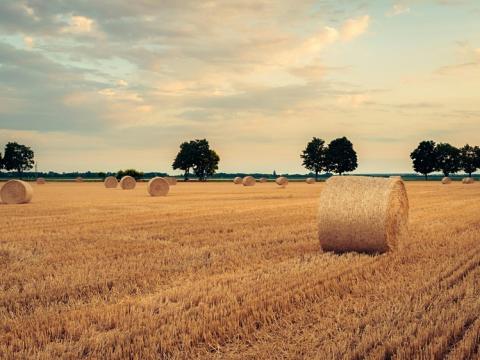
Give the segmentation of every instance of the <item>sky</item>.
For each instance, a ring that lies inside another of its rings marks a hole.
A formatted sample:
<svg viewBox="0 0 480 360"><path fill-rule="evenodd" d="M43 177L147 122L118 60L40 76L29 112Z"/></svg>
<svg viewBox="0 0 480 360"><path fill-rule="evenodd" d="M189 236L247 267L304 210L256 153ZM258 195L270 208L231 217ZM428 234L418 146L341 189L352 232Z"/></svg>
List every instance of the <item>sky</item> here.
<svg viewBox="0 0 480 360"><path fill-rule="evenodd" d="M174 173L171 165L181 142L205 137L220 156L219 171L231 172L304 173L299 155L313 136L328 141L346 135L353 143L359 162L358 173L412 172L410 153L422 139L459 145L480 143L480 1L474 0L315 0L227 0L223 1L173 0L76 0L0 0L0 146L9 141L16 141L33 147L39 171L115 171L123 168Z"/></svg>

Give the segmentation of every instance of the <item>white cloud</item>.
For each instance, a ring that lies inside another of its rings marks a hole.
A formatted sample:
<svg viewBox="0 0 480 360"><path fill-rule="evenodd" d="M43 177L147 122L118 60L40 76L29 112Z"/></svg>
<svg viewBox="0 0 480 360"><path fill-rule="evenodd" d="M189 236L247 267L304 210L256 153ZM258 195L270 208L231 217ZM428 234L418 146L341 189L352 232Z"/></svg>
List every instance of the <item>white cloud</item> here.
<svg viewBox="0 0 480 360"><path fill-rule="evenodd" d="M340 30L340 38L344 41L350 41L366 32L369 26L370 19L369 15L365 15L360 17L347 20L342 26Z"/></svg>
<svg viewBox="0 0 480 360"><path fill-rule="evenodd" d="M410 11L410 6L409 8L406 4L400 3L395 3L392 8L386 15L390 17L391 17L403 14L411 12Z"/></svg>
<svg viewBox="0 0 480 360"><path fill-rule="evenodd" d="M90 33L94 30L95 26L95 24L94 20L87 17L81 16L71 16L68 26L63 28L61 32L76 34L86 33Z"/></svg>

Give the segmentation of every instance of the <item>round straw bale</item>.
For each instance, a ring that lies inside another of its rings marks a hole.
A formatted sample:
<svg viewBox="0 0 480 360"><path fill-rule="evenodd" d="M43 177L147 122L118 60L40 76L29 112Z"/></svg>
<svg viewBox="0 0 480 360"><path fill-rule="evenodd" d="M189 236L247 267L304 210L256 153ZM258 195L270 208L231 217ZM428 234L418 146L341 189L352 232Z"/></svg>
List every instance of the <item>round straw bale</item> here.
<svg viewBox="0 0 480 360"><path fill-rule="evenodd" d="M10 204L17 204L26 203L30 202L33 195L33 190L31 186L26 182L19 180L10 180L4 184L0 191L0 197L3 203Z"/></svg>
<svg viewBox="0 0 480 360"><path fill-rule="evenodd" d="M316 182L315 178L312 178L310 177L306 179L306 183L309 184L314 184Z"/></svg>
<svg viewBox="0 0 480 360"><path fill-rule="evenodd" d="M463 177L462 183L465 184L473 184L475 181L475 179L471 177L465 177L464 179Z"/></svg>
<svg viewBox="0 0 480 360"><path fill-rule="evenodd" d="M349 176L336 176L329 179L320 196L319 219L318 217L320 243L323 250L337 252L354 251L372 253L382 253L396 248L400 238L407 228L409 206L407 194L403 181L398 179Z"/></svg>
<svg viewBox="0 0 480 360"><path fill-rule="evenodd" d="M254 186L256 182L255 178L252 176L247 176L243 178L242 182L243 186Z"/></svg>
<svg viewBox="0 0 480 360"><path fill-rule="evenodd" d="M449 177L444 177L441 181L442 184L450 184L452 181L453 180Z"/></svg>
<svg viewBox="0 0 480 360"><path fill-rule="evenodd" d="M275 180L276 184L282 187L283 188L287 186L288 184L288 179L286 177L282 176L280 177L279 177Z"/></svg>
<svg viewBox="0 0 480 360"><path fill-rule="evenodd" d="M46 183L46 182L45 178L41 177L40 177L36 179L36 183L40 185L42 185Z"/></svg>
<svg viewBox="0 0 480 360"><path fill-rule="evenodd" d="M131 176L125 175L127 176L123 176L120 181L120 187L124 190L131 190L135 188L136 184L136 180Z"/></svg>
<svg viewBox="0 0 480 360"><path fill-rule="evenodd" d="M80 177L76 177L75 182L83 182L83 178L79 176Z"/></svg>
<svg viewBox="0 0 480 360"><path fill-rule="evenodd" d="M242 184L242 178L240 177L235 177L233 181L235 185L236 184Z"/></svg>
<svg viewBox="0 0 480 360"><path fill-rule="evenodd" d="M168 177L166 178L165 178L171 187L172 186L177 185L177 178L173 177Z"/></svg>
<svg viewBox="0 0 480 360"><path fill-rule="evenodd" d="M116 188L118 186L118 182L116 177L113 176L109 176L105 178L104 183L105 188Z"/></svg>
<svg viewBox="0 0 480 360"><path fill-rule="evenodd" d="M265 177L261 177L259 180L260 183L265 183L269 180Z"/></svg>
<svg viewBox="0 0 480 360"><path fill-rule="evenodd" d="M165 196L168 194L170 186L169 182L164 178L160 177L155 177L148 181L147 188L148 193L152 196Z"/></svg>

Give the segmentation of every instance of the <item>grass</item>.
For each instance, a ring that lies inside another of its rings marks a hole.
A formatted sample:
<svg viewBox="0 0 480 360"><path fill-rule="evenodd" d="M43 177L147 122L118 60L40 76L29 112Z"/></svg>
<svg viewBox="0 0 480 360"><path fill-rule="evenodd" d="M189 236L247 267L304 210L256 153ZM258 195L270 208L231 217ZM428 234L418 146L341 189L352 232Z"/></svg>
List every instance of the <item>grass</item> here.
<svg viewBox="0 0 480 360"><path fill-rule="evenodd" d="M409 240L400 252L378 256L355 254L336 255L320 252L316 232L316 219L319 194L324 184L291 183L285 190L271 183L247 188L229 183L180 183L172 188L167 198L147 197L146 183L139 183L134 191L106 189L99 183L51 183L34 187L35 192L32 204L15 206L0 205L0 358L213 358L222 359L317 358L479 358L480 314L480 186L455 183L444 187L438 183L413 182L407 184L411 207Z"/></svg>

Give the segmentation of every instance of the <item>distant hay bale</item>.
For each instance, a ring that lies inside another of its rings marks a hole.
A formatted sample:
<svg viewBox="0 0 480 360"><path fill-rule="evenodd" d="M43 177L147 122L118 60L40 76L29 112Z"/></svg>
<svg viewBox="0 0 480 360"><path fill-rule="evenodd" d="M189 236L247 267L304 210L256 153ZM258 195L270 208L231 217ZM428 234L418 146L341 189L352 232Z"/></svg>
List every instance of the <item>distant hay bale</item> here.
<svg viewBox="0 0 480 360"><path fill-rule="evenodd" d="M6 204L18 204L27 203L31 201L33 194L33 190L30 184L26 182L19 180L10 180L4 184L0 191L0 197L2 202Z"/></svg>
<svg viewBox="0 0 480 360"><path fill-rule="evenodd" d="M247 176L243 178L242 182L243 186L254 186L256 182L255 178L252 176Z"/></svg>
<svg viewBox="0 0 480 360"><path fill-rule="evenodd" d="M319 240L323 250L337 252L354 251L372 253L382 253L397 248L398 240L407 229L409 206L407 194L403 181L398 179L349 176L336 176L329 179L321 194L318 220L319 228Z"/></svg>
<svg viewBox="0 0 480 360"><path fill-rule="evenodd" d="M116 188L118 185L118 181L116 177L112 176L109 176L105 178L104 183L105 188Z"/></svg>
<svg viewBox="0 0 480 360"><path fill-rule="evenodd" d="M282 176L280 177L279 177L275 180L276 184L282 187L283 188L287 186L288 184L288 179L286 177Z"/></svg>
<svg viewBox="0 0 480 360"><path fill-rule="evenodd" d="M465 184L473 184L475 181L475 179L471 177L465 177L467 178L463 178L462 183Z"/></svg>
<svg viewBox="0 0 480 360"><path fill-rule="evenodd" d="M45 178L41 177L40 177L36 179L36 183L40 185L42 185L46 183L46 182Z"/></svg>
<svg viewBox="0 0 480 360"><path fill-rule="evenodd" d="M83 182L83 178L79 176L80 177L76 177L75 182L79 182L77 183Z"/></svg>
<svg viewBox="0 0 480 360"><path fill-rule="evenodd" d="M265 177L261 177L258 181L261 183L265 183L269 180Z"/></svg>
<svg viewBox="0 0 480 360"><path fill-rule="evenodd" d="M167 177L165 178L170 186L174 186L177 185L177 178L173 177Z"/></svg>
<svg viewBox="0 0 480 360"><path fill-rule="evenodd" d="M150 196L165 196L168 194L170 186L169 182L164 178L160 177L155 177L151 179L150 179L147 185L147 190Z"/></svg>
<svg viewBox="0 0 480 360"><path fill-rule="evenodd" d="M402 180L402 177L397 175L398 176L391 176L388 178L393 179L398 179Z"/></svg>
<svg viewBox="0 0 480 360"><path fill-rule="evenodd" d="M136 180L131 176L126 175L128 176L123 176L120 181L120 187L124 190L131 190L135 188L136 184Z"/></svg>
<svg viewBox="0 0 480 360"><path fill-rule="evenodd" d="M240 177L235 177L233 180L234 184L242 184L242 178Z"/></svg>
<svg viewBox="0 0 480 360"><path fill-rule="evenodd" d="M306 179L306 183L309 184L313 184L317 181L313 178L310 177Z"/></svg>
<svg viewBox="0 0 480 360"><path fill-rule="evenodd" d="M442 184L450 184L452 181L453 180L449 177L444 177L441 181Z"/></svg>

